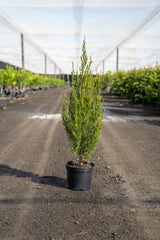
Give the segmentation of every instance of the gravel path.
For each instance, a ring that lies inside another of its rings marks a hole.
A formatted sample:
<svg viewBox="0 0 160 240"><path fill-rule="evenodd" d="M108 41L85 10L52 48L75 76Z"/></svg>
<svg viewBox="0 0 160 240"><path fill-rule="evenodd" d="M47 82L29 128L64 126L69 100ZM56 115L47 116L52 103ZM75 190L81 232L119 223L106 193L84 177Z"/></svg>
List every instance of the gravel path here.
<svg viewBox="0 0 160 240"><path fill-rule="evenodd" d="M109 240L113 239L126 240L159 240L160 232L160 158L160 115L158 107L151 107L133 104L128 100L111 95L103 94L106 111L98 146L93 158L95 166L90 190L83 192L72 191L67 188L65 163L73 158L69 152L67 137L60 116L62 99L64 92L69 93L69 88L64 87L37 92L28 97L6 105L7 109L0 108L0 240L7 240L85 240Z"/></svg>

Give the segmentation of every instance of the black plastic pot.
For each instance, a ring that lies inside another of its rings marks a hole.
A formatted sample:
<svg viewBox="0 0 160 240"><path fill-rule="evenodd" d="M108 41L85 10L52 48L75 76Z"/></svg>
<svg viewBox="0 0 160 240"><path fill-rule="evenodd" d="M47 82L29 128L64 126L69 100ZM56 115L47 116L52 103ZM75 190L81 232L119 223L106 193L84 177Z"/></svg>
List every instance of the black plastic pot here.
<svg viewBox="0 0 160 240"><path fill-rule="evenodd" d="M89 189L91 184L92 173L94 166L94 165L92 162L89 167L85 166L86 167L79 167L75 166L76 161L70 161L66 163L67 173L67 178L68 186L70 189L77 190L82 190L84 191Z"/></svg>

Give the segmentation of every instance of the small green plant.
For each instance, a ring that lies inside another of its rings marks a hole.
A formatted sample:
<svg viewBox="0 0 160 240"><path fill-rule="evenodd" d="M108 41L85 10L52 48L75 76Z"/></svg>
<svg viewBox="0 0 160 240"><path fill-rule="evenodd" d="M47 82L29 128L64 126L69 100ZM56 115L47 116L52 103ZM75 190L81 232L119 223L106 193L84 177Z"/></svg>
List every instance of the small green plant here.
<svg viewBox="0 0 160 240"><path fill-rule="evenodd" d="M91 58L88 64L88 59L86 51L86 44L84 39L82 50L81 65L79 72L75 73L73 64L72 79L72 90L69 96L69 103L67 100L66 96L64 96L62 107L62 117L64 126L69 139L69 145L71 152L75 155L79 154L79 165L82 166L84 160L89 160L91 157L91 153L95 152L98 141L100 131L102 126L103 112L103 105L101 101L100 76L94 77L92 76L91 67L92 62Z"/></svg>
<svg viewBox="0 0 160 240"><path fill-rule="evenodd" d="M0 94L3 94L4 78L4 72L6 72L2 69L0 69Z"/></svg>
<svg viewBox="0 0 160 240"><path fill-rule="evenodd" d="M104 75L102 75L101 80L101 84L100 85L102 90L106 90L107 88L111 86L112 77L112 73L113 72L109 71Z"/></svg>

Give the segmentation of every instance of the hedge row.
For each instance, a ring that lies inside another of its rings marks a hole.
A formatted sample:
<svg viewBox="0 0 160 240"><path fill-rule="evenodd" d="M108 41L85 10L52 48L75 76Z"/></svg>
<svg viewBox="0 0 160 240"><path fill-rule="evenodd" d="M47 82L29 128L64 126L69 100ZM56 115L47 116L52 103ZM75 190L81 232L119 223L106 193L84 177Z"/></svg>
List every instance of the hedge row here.
<svg viewBox="0 0 160 240"><path fill-rule="evenodd" d="M136 70L136 69L131 70L127 72L122 71L118 71L113 74L112 75L107 73L106 76L107 82L112 82L112 90L121 96L125 96L135 101L135 102L139 102L153 104L160 104L160 66L156 66L155 68L145 68Z"/></svg>
<svg viewBox="0 0 160 240"><path fill-rule="evenodd" d="M12 67L6 66L6 69L0 69L0 91L1 95L5 93L12 92L18 92L16 91L22 92L29 88L34 89L46 87L57 86L64 85L66 84L65 81L61 80L62 79L57 79L50 77L46 77L42 75L34 74L30 72L23 69L17 71L17 70Z"/></svg>

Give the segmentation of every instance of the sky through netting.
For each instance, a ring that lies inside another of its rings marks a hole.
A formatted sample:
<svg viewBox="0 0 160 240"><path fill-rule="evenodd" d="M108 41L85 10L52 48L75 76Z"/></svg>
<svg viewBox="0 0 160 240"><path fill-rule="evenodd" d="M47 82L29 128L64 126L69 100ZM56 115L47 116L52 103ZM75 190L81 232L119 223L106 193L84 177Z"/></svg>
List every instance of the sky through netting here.
<svg viewBox="0 0 160 240"><path fill-rule="evenodd" d="M142 67L151 66L160 63L160 0L102 0L100 1L94 0L16 0L0 0L0 61L7 62L17 66L22 67L21 44L21 36L23 33L24 49L24 65L25 69L38 73L44 73L45 55L47 60L47 74L61 73L70 74L72 69L72 60L75 64L75 69L79 68L82 43L85 35L88 56L91 56L93 61L92 68L93 73L99 72L116 71L117 59L117 47L118 49L118 69L125 70Z"/></svg>

